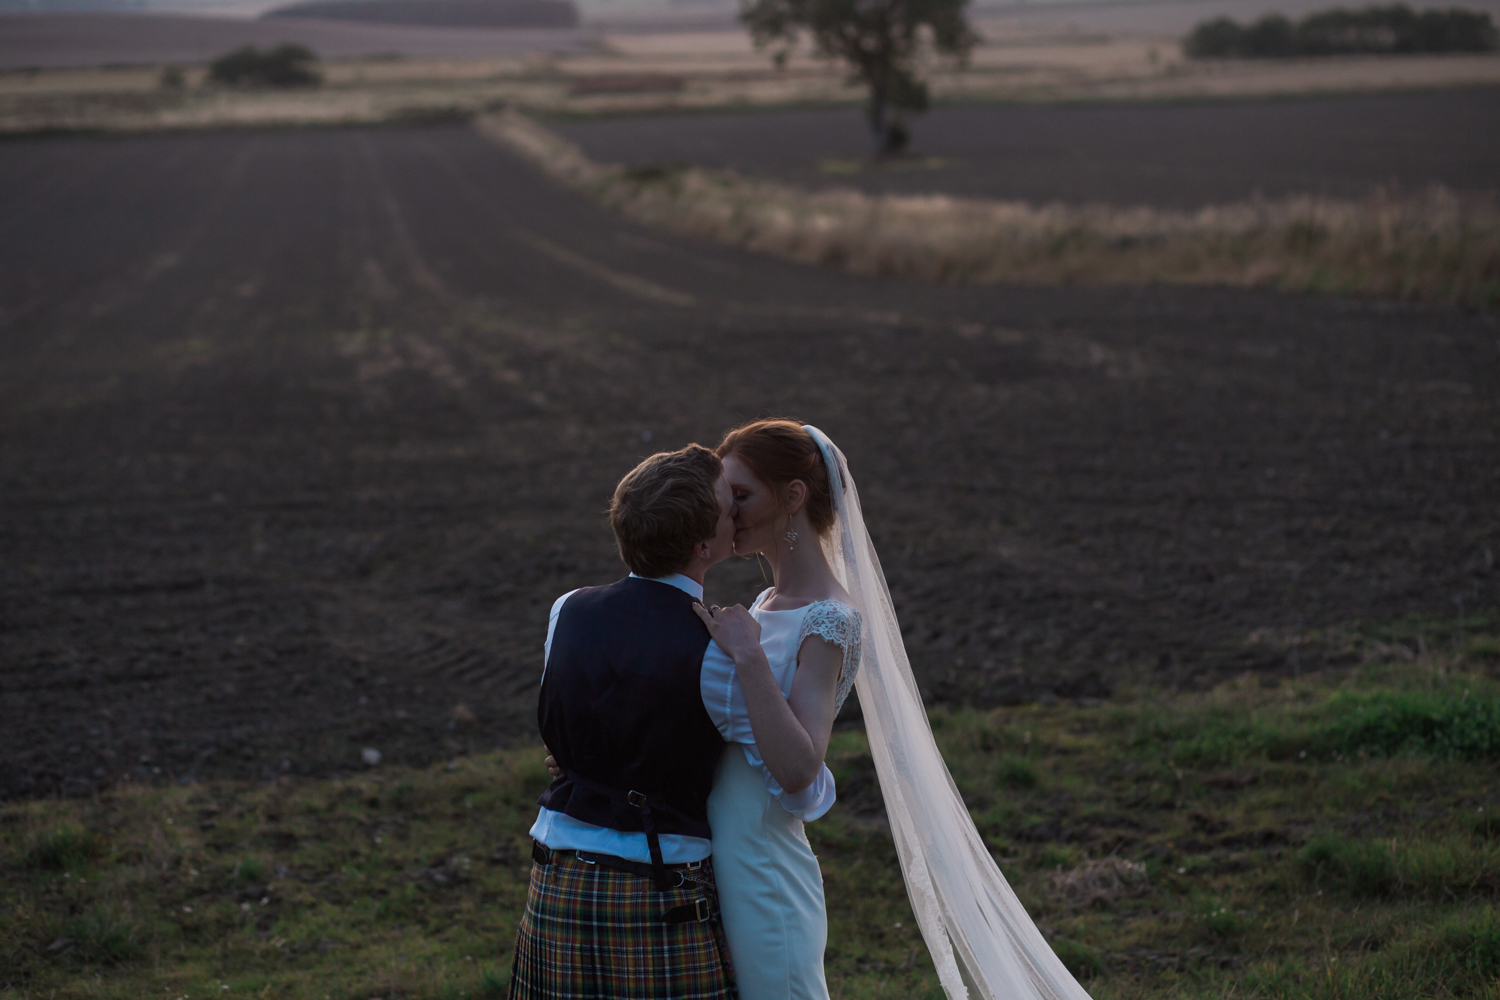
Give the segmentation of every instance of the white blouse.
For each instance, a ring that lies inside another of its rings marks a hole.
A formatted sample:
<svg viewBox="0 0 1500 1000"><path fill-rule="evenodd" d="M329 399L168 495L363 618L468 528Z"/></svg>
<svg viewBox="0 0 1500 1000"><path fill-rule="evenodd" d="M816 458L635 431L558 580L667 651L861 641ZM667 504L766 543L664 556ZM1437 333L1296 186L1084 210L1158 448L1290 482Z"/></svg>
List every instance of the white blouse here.
<svg viewBox="0 0 1500 1000"><path fill-rule="evenodd" d="M814 634L841 648L844 654L836 697L835 713L841 707L853 685L860 658L862 622L859 611L838 601L820 601L792 610L770 611L761 607L771 590L767 588L757 598L749 611L762 625L761 643L774 678L784 696L789 696L797 667L797 659L804 639ZM732 659L712 642L704 658L700 680L702 701L725 741L740 744L748 762L762 774L766 789L783 807L804 821L812 821L827 813L836 799L835 781L825 763L811 786L795 794L787 793L769 772L756 744L742 690Z"/></svg>

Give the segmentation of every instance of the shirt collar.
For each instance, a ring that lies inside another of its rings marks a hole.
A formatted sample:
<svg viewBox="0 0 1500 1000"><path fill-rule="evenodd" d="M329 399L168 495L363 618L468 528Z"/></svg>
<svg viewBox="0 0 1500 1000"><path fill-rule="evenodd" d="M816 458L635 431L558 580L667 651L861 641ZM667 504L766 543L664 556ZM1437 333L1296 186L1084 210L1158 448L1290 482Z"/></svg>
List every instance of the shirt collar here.
<svg viewBox="0 0 1500 1000"><path fill-rule="evenodd" d="M703 597L703 587L698 583L685 575L676 573L654 578L644 578L632 571L630 578L647 579L653 582L660 582L677 588L687 593L697 600L701 601Z"/></svg>

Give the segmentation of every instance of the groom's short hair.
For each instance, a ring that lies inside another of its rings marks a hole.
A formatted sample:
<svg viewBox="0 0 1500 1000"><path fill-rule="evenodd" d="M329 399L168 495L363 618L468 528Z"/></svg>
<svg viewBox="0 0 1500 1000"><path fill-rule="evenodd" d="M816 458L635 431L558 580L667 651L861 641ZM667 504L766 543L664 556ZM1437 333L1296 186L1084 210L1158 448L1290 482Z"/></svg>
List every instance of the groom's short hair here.
<svg viewBox="0 0 1500 1000"><path fill-rule="evenodd" d="M722 461L710 450L695 443L677 451L653 454L628 473L617 485L610 508L610 519L621 557L637 576L656 579L678 571L689 563L694 546L715 536L721 511L715 489L722 472Z"/></svg>

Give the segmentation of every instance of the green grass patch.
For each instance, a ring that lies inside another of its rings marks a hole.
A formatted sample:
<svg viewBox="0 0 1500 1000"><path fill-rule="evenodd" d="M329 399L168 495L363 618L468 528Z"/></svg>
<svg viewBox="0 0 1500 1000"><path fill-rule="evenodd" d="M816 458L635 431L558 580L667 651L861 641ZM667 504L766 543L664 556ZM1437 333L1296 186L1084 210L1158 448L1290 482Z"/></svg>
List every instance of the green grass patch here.
<svg viewBox="0 0 1500 1000"><path fill-rule="evenodd" d="M1435 685L1430 677L1423 688L1370 690L1343 690L1302 711L1241 711L1241 705L1228 702L1203 706L1186 713L1177 705L1162 705L1155 711L1116 710L1128 746L1149 756L1164 749L1174 765L1222 766L1254 761L1301 760L1311 756L1338 760L1348 757L1420 755L1449 760L1500 760L1500 686L1484 675L1461 674Z"/></svg>
<svg viewBox="0 0 1500 1000"><path fill-rule="evenodd" d="M105 838L98 832L66 823L56 828L45 832L36 837L25 859L27 866L49 871L59 871L81 866L102 855L106 850Z"/></svg>
<svg viewBox="0 0 1500 1000"><path fill-rule="evenodd" d="M1027 909L1094 998L1500 998L1500 764L1485 737L1497 691L1488 660L1450 652L1262 687L1247 677L1202 693L1123 692L1106 705L933 712L934 731L979 829ZM546 777L537 750L516 750L422 770L382 769L338 780L121 788L93 799L10 804L0 815L0 999L246 996L343 1000L503 998L529 871L528 827ZM841 803L807 832L824 868L830 923L827 968L832 995L851 1000L942 996L909 906L863 733L842 731L829 748Z"/></svg>
<svg viewBox="0 0 1500 1000"><path fill-rule="evenodd" d="M1009 788L1027 789L1036 787L1039 782L1037 770L1033 762L1023 757L1009 755L1001 758L998 768L998 776L1002 784Z"/></svg>
<svg viewBox="0 0 1500 1000"><path fill-rule="evenodd" d="M254 857L244 857L235 862L231 871L231 879L240 884L264 882L267 870L263 861Z"/></svg>
<svg viewBox="0 0 1500 1000"><path fill-rule="evenodd" d="M1329 718L1316 738L1324 747L1343 752L1384 754L1423 753L1451 759L1471 760L1500 758L1500 698L1439 695L1417 692L1381 693L1366 697L1348 696L1337 699L1330 706Z"/></svg>
<svg viewBox="0 0 1500 1000"><path fill-rule="evenodd" d="M112 965L127 962L140 956L142 952L141 941L144 936L142 929L107 906L95 905L84 912L67 920L63 927L63 936L53 942L54 952L87 964Z"/></svg>
<svg viewBox="0 0 1500 1000"><path fill-rule="evenodd" d="M1475 843L1468 837L1423 838L1409 843L1394 837L1389 839L1349 838L1326 832L1312 839L1298 855L1304 869L1321 883L1335 884L1360 897L1445 894L1461 891L1471 893L1500 893L1500 846L1487 842Z"/></svg>

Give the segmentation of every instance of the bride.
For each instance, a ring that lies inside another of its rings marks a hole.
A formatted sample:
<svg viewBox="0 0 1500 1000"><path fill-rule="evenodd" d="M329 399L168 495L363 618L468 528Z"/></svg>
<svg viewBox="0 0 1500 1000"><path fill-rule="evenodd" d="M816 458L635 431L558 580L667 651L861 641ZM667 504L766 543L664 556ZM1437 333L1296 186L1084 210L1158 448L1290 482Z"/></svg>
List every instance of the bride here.
<svg viewBox="0 0 1500 1000"><path fill-rule="evenodd" d="M775 585L760 594L750 609L696 609L716 640L705 655L700 684L704 706L728 743L717 770L708 804L722 917L741 1000L827 998L823 959L827 928L820 869L803 831L803 822L821 817L834 802L834 782L824 762L834 720L852 686L860 662L862 619L825 557L821 539L832 531L837 517L827 466L815 439L792 421L763 420L732 430L717 448L735 504L735 552L764 555L771 567Z"/></svg>
<svg viewBox="0 0 1500 1000"><path fill-rule="evenodd" d="M914 912L947 997L1087 999L1016 899L979 836L936 747L907 659L893 607L844 456L819 429L786 420L759 420L731 431L717 449L737 504L735 550L766 556L774 582L750 607L697 609L714 638L702 672L703 702L728 742L708 804L722 917L742 1000L825 999L826 909L818 866L802 824L822 816L834 802L834 783L824 761L834 719L851 687L858 692L870 746Z"/></svg>

